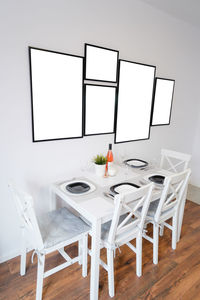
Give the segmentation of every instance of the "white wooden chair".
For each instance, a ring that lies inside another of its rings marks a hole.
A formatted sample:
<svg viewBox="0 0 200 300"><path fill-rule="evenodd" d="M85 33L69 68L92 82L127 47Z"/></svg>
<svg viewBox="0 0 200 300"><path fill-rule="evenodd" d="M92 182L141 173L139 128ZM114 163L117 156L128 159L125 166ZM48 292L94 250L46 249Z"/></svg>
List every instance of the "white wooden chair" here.
<svg viewBox="0 0 200 300"><path fill-rule="evenodd" d="M100 264L105 268L108 273L108 277L109 293L110 297L114 297L114 257L115 249L125 244L133 251L136 253L136 272L137 276L142 276L142 235L145 218L147 213L151 198L153 187L152 183L133 192L123 195L116 195L114 200L115 202L115 206L114 213L112 221L106 223L102 225L101 248L107 248L107 264L100 259ZM134 212L142 205L142 210L141 217L132 219ZM136 248L129 242L134 239L136 239ZM121 214L126 211L129 213L120 217Z"/></svg>
<svg viewBox="0 0 200 300"><path fill-rule="evenodd" d="M37 279L36 300L42 300L43 279L77 262L82 263L82 275L83 277L87 276L87 250L88 232L91 228L84 222L65 208L61 208L55 211L50 212L43 216L41 224L38 222L33 207L33 201L31 196L19 190L14 186L10 184L9 186L13 196L20 219L20 224L22 235L21 260L20 272L21 276L25 275L26 269L26 252L27 240L34 249L32 260L35 253L37 254L38 260ZM48 271L44 272L45 260L45 255L58 250L66 261L66 262ZM64 250L64 247L77 241L81 242L82 248L81 255L72 259Z"/></svg>
<svg viewBox="0 0 200 300"><path fill-rule="evenodd" d="M153 238L149 237L145 232L142 236L153 244L153 263L156 264L158 263L158 256L159 234L159 227L163 225L172 230L172 249L176 249L177 237L178 219L180 206L183 199L184 194L187 189L189 179L191 172L190 168L184 171L170 176L166 178L164 182L164 186L161 198L155 201L150 204L148 212L147 211L146 221L153 224ZM166 221L172 218L172 225L169 225ZM138 210L141 211L141 209Z"/></svg>
<svg viewBox="0 0 200 300"><path fill-rule="evenodd" d="M162 149L161 152L161 156L160 167L163 169L177 173L186 170L188 167L188 165L191 159L191 155L174 151L169 150L165 149Z"/></svg>
<svg viewBox="0 0 200 300"><path fill-rule="evenodd" d="M191 159L191 155L183 153L165 149L162 149L161 152L161 156L160 167L169 171L174 172L176 173L181 172L187 169L190 161ZM182 206L180 208L180 215L182 215L183 216L186 198L186 192L183 196ZM164 231L164 227L165 226L161 225L160 230L160 236L163 236ZM181 229L182 223L181 221L178 232L178 240L180 239Z"/></svg>

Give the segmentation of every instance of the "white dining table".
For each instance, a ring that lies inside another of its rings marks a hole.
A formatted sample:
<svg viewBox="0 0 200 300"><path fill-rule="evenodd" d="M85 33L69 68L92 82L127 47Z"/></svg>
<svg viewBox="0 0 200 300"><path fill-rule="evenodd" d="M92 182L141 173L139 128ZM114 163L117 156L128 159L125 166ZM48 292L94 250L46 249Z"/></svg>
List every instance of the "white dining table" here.
<svg viewBox="0 0 200 300"><path fill-rule="evenodd" d="M104 196L104 192L110 192L110 186L123 182L129 182L137 184L141 187L141 180L149 174L162 174L166 176L172 174L167 171L159 169L152 169L142 170L117 166L117 175L113 177L103 178L96 176L93 170L85 171L78 177L73 179L79 180L84 180L92 183L96 188L94 191L86 195L74 195L67 192L61 187L64 183L73 180L71 178L51 184L50 187L51 198L50 209L52 210L56 209L57 201L58 198L62 199L73 211L82 216L85 221L91 224L91 234L92 238L91 249L91 261L90 284L90 300L97 300L99 291L99 266L100 252L101 230L101 225L108 221L112 220L114 209L114 200ZM154 201L160 197L161 189L155 189L152 201ZM181 223L182 225L182 218Z"/></svg>

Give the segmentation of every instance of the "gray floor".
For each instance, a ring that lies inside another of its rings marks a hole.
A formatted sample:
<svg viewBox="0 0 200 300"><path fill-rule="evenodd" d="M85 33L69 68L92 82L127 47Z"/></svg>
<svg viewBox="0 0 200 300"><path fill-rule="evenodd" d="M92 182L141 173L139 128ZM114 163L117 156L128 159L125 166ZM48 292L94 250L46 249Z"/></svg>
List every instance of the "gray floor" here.
<svg viewBox="0 0 200 300"><path fill-rule="evenodd" d="M187 199L192 201L200 205L200 187L199 187L189 184L188 188Z"/></svg>

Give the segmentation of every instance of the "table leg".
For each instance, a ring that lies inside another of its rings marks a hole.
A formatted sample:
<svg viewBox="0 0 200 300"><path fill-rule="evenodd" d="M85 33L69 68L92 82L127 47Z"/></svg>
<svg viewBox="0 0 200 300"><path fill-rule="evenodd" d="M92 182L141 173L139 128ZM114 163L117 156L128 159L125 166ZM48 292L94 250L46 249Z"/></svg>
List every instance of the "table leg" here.
<svg viewBox="0 0 200 300"><path fill-rule="evenodd" d="M101 227L101 220L96 220L96 221L92 223L92 239L91 258L91 268L90 287L90 300L98 300L99 284L99 265L100 255Z"/></svg>
<svg viewBox="0 0 200 300"><path fill-rule="evenodd" d="M56 195L52 188L50 187L49 191L50 201L50 211L56 210Z"/></svg>

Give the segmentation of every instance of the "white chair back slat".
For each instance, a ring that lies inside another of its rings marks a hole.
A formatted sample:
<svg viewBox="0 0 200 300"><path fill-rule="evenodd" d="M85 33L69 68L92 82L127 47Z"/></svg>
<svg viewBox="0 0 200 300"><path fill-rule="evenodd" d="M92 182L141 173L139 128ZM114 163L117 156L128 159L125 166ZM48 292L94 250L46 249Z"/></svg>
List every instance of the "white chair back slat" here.
<svg viewBox="0 0 200 300"><path fill-rule="evenodd" d="M164 203L162 208L162 212L167 210L177 205L178 203L179 195L179 191L182 186L184 182L184 176L182 181L179 176L175 176L177 177L174 179L179 179L180 181L181 182L177 182L177 181L173 183L171 181L169 184L169 191L167 197L167 198Z"/></svg>
<svg viewBox="0 0 200 300"><path fill-rule="evenodd" d="M186 170L188 167L189 162L191 158L191 155L174 151L169 150L165 149L162 149L161 152L161 158L160 167L169 171L172 171L176 173Z"/></svg>
<svg viewBox="0 0 200 300"><path fill-rule="evenodd" d="M12 193L12 194L20 220L21 227L22 227L26 230L27 236L31 243L35 249L42 249L45 247L44 246L40 230L38 224L37 220L33 206L33 200L31 196L21 191L11 184L9 184L9 187Z"/></svg>
<svg viewBox="0 0 200 300"><path fill-rule="evenodd" d="M124 202L122 203L122 207L126 209L129 213L125 219L118 225L117 229L118 231L121 227L125 226L125 225L132 217L135 211L137 211L138 208L142 206L145 199L145 196L144 196L140 199L138 199L134 200L135 203L133 203L133 207L131 207ZM132 200L131 202L129 199L129 203L131 203L134 201Z"/></svg>
<svg viewBox="0 0 200 300"><path fill-rule="evenodd" d="M132 218L133 214L133 212L129 213L125 219L121 222L117 228L118 232L122 227L124 227L125 224Z"/></svg>
<svg viewBox="0 0 200 300"><path fill-rule="evenodd" d="M165 212L170 209L175 208L173 209L178 209L179 206L181 201L184 197L183 197L188 184L189 179L191 172L190 168L186 170L177 174L174 174L166 178L164 183L164 187L155 215L155 221L159 222L160 217L163 212Z"/></svg>
<svg viewBox="0 0 200 300"><path fill-rule="evenodd" d="M127 224L127 225L124 226L119 228L119 227L117 228L116 237L119 235L123 234L124 232L129 231L132 229L136 228L136 225L137 227L140 221L140 219L136 218L138 219L133 220L132 222Z"/></svg>
<svg viewBox="0 0 200 300"><path fill-rule="evenodd" d="M125 194L117 195L115 197L115 206L113 218L112 220L108 238L108 244L115 244L116 239L118 240L120 234L124 234L137 228L142 234L142 231L152 195L152 192L154 184L150 184L145 186L141 188L136 191ZM128 216L119 224L120 216L124 208L129 212ZM141 215L140 218L136 217L133 219L130 218L134 215L134 212L140 207L142 207Z"/></svg>
<svg viewBox="0 0 200 300"><path fill-rule="evenodd" d="M142 206L142 205L145 200L145 196L144 195L141 199L137 198L138 201L135 203L134 204L134 208L131 209L131 207L124 203L123 202L122 206L126 207L125 206L129 207L132 212L137 210L138 208Z"/></svg>

